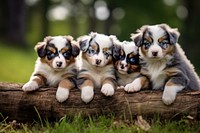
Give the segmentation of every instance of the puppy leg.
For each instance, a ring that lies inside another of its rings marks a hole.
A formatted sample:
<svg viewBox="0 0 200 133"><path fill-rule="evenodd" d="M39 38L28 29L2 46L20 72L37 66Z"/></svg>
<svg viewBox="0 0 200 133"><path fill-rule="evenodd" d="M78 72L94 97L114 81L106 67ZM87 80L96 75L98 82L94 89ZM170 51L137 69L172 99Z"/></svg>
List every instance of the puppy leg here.
<svg viewBox="0 0 200 133"><path fill-rule="evenodd" d="M184 86L180 84L176 84L171 81L173 80L169 80L166 84L164 88L163 97L162 95L162 100L164 104L169 105L173 103L175 101L177 92L178 92L184 89Z"/></svg>
<svg viewBox="0 0 200 133"><path fill-rule="evenodd" d="M56 98L58 102L63 102L68 99L69 95L69 91L73 88L76 86L75 85L72 79L63 79L59 84L56 94Z"/></svg>
<svg viewBox="0 0 200 133"><path fill-rule="evenodd" d="M115 90L116 86L115 81L114 83L114 79L110 78L108 78L104 80L103 83L101 90L102 93L106 96L110 96L114 95Z"/></svg>
<svg viewBox="0 0 200 133"><path fill-rule="evenodd" d="M88 103L93 99L94 95L94 85L92 81L88 79L79 79L78 83L79 82L81 81L79 80L84 80L80 82L82 82L82 83L79 88L80 88L81 92L81 99L86 103Z"/></svg>
<svg viewBox="0 0 200 133"><path fill-rule="evenodd" d="M23 85L22 90L25 91L33 91L37 89L42 86L45 86L46 80L46 78L42 75L36 74L38 75L33 75L35 76L31 77L30 81Z"/></svg>
<svg viewBox="0 0 200 133"><path fill-rule="evenodd" d="M135 92L139 91L144 88L148 88L149 83L148 79L144 76L139 76L141 77L136 78L132 83L128 84L124 87L124 90L127 92Z"/></svg>

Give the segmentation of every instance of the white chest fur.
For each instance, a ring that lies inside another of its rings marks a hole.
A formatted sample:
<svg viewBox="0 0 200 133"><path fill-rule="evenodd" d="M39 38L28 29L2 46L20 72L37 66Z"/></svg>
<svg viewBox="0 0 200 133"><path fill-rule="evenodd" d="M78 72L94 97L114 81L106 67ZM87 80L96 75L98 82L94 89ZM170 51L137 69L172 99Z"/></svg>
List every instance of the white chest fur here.
<svg viewBox="0 0 200 133"><path fill-rule="evenodd" d="M165 83L166 77L166 73L165 75L164 69L166 66L166 62L165 60L161 60L159 61L149 61L147 64L148 74L150 75L150 79L152 83L152 89L163 89Z"/></svg>

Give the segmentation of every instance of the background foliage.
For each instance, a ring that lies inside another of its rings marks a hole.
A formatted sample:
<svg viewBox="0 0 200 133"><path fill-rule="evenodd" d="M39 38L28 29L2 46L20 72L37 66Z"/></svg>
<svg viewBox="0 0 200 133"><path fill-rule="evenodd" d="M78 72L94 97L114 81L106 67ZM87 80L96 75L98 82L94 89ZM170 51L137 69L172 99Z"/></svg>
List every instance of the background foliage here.
<svg viewBox="0 0 200 133"><path fill-rule="evenodd" d="M134 32L143 25L166 23L175 28L178 28L181 34L179 41L186 53L186 54L196 68L197 72L200 72L199 50L200 46L199 44L200 40L199 36L200 32L200 13L200 1L192 0L158 0L150 1L142 0L138 1L130 0L121 1L117 0L2 0L0 6L0 77L0 81L26 82L29 78L33 70L35 61L37 57L33 49L34 46L37 42L42 41L45 36L50 35L71 35L75 38L88 33L94 31L106 34L115 34L121 41L130 39L130 34Z"/></svg>

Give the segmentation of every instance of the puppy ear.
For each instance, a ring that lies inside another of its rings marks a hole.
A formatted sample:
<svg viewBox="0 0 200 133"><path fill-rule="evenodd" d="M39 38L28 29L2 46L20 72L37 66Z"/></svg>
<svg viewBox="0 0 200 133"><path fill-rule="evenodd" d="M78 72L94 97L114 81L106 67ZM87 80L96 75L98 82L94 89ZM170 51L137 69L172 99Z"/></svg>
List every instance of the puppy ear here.
<svg viewBox="0 0 200 133"><path fill-rule="evenodd" d="M167 34L168 32L169 38L170 44L171 44L175 45L178 41L178 39L180 35L180 34L177 28L172 28L166 24L160 24L161 28L164 28L162 29L166 30Z"/></svg>
<svg viewBox="0 0 200 133"><path fill-rule="evenodd" d="M79 47L78 47L76 42L74 40L72 43L72 55L73 57L77 57L79 55L80 51Z"/></svg>
<svg viewBox="0 0 200 133"><path fill-rule="evenodd" d="M143 33L139 33L135 34L131 34L131 38L137 47L140 47L142 43L142 41Z"/></svg>
<svg viewBox="0 0 200 133"><path fill-rule="evenodd" d="M34 49L35 49L36 53L37 51L38 56L42 58L46 56L46 48L45 50L46 43L44 42L38 42Z"/></svg>
<svg viewBox="0 0 200 133"><path fill-rule="evenodd" d="M80 47L80 51L81 50L84 52L86 52L89 47L89 43L91 39L91 37L86 35L84 36L82 36L77 39Z"/></svg>

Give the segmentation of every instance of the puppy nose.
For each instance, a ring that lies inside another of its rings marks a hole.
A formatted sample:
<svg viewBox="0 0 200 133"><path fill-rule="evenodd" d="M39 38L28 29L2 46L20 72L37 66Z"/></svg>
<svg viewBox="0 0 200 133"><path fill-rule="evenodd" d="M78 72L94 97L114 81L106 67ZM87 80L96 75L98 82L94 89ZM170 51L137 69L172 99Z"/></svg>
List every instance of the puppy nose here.
<svg viewBox="0 0 200 133"><path fill-rule="evenodd" d="M124 69L125 67L122 63L121 65L121 69Z"/></svg>
<svg viewBox="0 0 200 133"><path fill-rule="evenodd" d="M62 62L56 62L57 67L61 67L62 66Z"/></svg>
<svg viewBox="0 0 200 133"><path fill-rule="evenodd" d="M97 65L101 63L101 60L100 59L96 59L96 63Z"/></svg>
<svg viewBox="0 0 200 133"><path fill-rule="evenodd" d="M155 58L158 54L158 52L157 51L153 51L152 54Z"/></svg>

